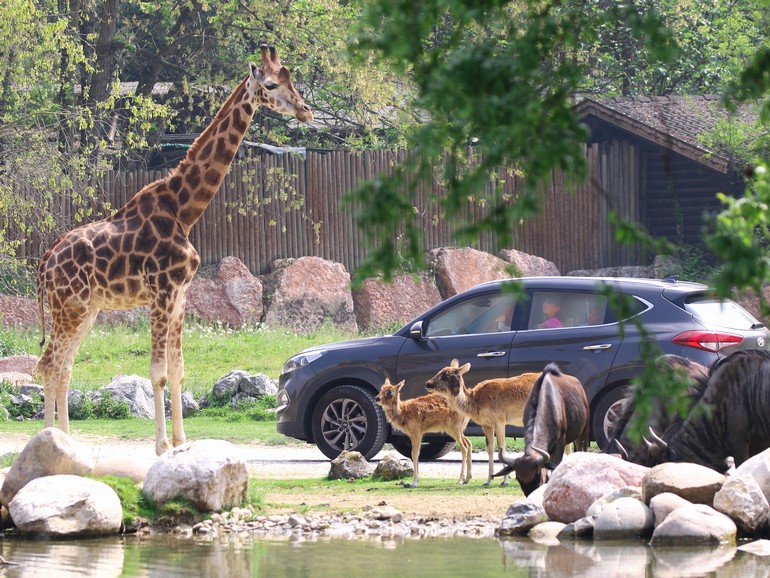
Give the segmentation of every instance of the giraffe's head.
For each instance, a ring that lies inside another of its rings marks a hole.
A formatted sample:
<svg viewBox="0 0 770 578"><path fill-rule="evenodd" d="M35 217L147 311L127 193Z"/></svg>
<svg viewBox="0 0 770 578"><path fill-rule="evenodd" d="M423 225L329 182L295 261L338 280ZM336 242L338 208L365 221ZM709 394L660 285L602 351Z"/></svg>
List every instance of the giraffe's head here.
<svg viewBox="0 0 770 578"><path fill-rule="evenodd" d="M262 62L260 66L250 62L250 75L247 85L247 89L261 104L278 112L295 117L298 121L305 122L313 121L313 113L293 86L288 69L282 65L274 47L269 47L261 44Z"/></svg>

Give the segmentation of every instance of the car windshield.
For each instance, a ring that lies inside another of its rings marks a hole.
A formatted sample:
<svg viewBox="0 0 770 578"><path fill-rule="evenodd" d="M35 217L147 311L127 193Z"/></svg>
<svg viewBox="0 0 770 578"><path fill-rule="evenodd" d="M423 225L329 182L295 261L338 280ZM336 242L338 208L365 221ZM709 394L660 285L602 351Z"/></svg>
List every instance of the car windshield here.
<svg viewBox="0 0 770 578"><path fill-rule="evenodd" d="M721 301L717 299L709 297L690 297L685 301L684 306L687 311L710 325L715 325L726 328L745 330L748 329L757 328L759 322L747 311L736 303L730 300Z"/></svg>

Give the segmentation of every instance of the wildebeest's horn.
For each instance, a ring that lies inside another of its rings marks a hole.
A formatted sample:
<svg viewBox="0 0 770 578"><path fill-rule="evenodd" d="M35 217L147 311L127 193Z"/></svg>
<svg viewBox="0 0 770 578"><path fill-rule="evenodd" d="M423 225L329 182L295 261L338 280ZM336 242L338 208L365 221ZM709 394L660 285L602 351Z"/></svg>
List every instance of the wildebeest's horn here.
<svg viewBox="0 0 770 578"><path fill-rule="evenodd" d="M550 454L546 451L537 447L533 446L532 447L531 449L539 454L543 457L545 462L551 461L550 460Z"/></svg>
<svg viewBox="0 0 770 578"><path fill-rule="evenodd" d="M649 432L651 436L655 443L659 446L661 450L663 450L667 449L667 443L657 435L651 426L649 428Z"/></svg>
<svg viewBox="0 0 770 578"><path fill-rule="evenodd" d="M619 441L619 440L615 439L614 442L619 451L620 454L624 460L628 460L628 453Z"/></svg>
<svg viewBox="0 0 770 578"><path fill-rule="evenodd" d="M510 457L505 453L503 448L501 447L499 450L498 454L500 461L510 466L515 464L515 459Z"/></svg>
<svg viewBox="0 0 770 578"><path fill-rule="evenodd" d="M508 465L496 473L495 473L491 476L494 477L507 476L511 474L514 470L515 469L514 464L510 463Z"/></svg>

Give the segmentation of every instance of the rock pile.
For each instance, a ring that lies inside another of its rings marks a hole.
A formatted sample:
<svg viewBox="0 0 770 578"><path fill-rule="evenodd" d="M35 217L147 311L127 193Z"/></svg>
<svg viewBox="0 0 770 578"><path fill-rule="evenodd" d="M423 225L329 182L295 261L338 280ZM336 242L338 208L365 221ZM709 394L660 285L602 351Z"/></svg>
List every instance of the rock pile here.
<svg viewBox="0 0 770 578"><path fill-rule="evenodd" d="M442 300L479 283L510 276L511 267L519 276L551 276L560 274L555 264L540 257L513 250L503 250L496 256L470 248L443 248L432 249L427 255L428 270L417 274L399 274L388 284L379 278L367 279L355 290L351 289L351 275L341 264L314 257L276 260L267 275L255 276L237 257L226 257L221 263L202 268L194 278L187 296L186 313L209 323L219 323L237 328L263 323L269 326L281 325L303 333L327 322L347 329L382 330L403 324ZM38 307L34 299L0 295L0 322L5 327L39 327ZM616 277L620 276L662 278L676 270L670 259L658 257L651 266L620 267L569 272L565 275ZM129 323L149 317L148 307L122 311L101 311L96 324ZM757 297L746 293L737 300L757 317L762 318ZM764 298L770 294L767 287Z"/></svg>
<svg viewBox="0 0 770 578"><path fill-rule="evenodd" d="M626 462L614 456L581 452L569 455L554 471L549 482L524 501L511 506L496 531L497 536L527 535L542 538L545 534L563 542L581 539L606 540L629 539L649 539L652 545L702 544L707 545L734 544L739 537L747 538L765 536L770 533L770 508L767 497L770 493L770 449L744 463L727 477L708 468L691 463L665 463L650 469Z"/></svg>
<svg viewBox="0 0 770 578"><path fill-rule="evenodd" d="M93 407L99 407L105 404L123 404L131 417L154 419L155 413L152 385L149 379L135 375L128 376L118 374L108 384L93 391L85 392L75 389L68 390L68 413L73 420L88 417L85 408L88 403ZM242 402L255 400L264 395L275 395L277 391L277 382L261 373L251 374L242 370L234 370L219 379L212 388L212 398L219 403L225 402L235 409ZM34 383L32 375L18 373L23 379L18 388L18 393L7 397L7 402L0 398L0 411L5 411L6 419L11 415L22 415L38 419L43 419L44 403L44 390L42 386ZM191 392L186 391L182 393L183 417L187 417L210 404L210 400L207 394L195 401ZM165 401L165 416L170 417L170 401L167 397ZM0 373L0 381L5 381L6 374ZM34 356L23 356L33 358L38 359ZM0 365L5 361L1 358Z"/></svg>
<svg viewBox="0 0 770 578"><path fill-rule="evenodd" d="M113 470L109 463L94 462L78 442L57 428L46 428L31 439L2 479L0 490L0 504L7 512L19 533L36 537L73 537L116 534L122 529L123 512L119 496L106 483L82 477L86 475L124 475L126 466ZM137 463L130 469L136 474L142 473L143 492L154 503L163 504L174 498L184 498L201 511L215 511L242 503L247 495L248 470L245 462L229 442L217 440L199 440L178 446L143 468Z"/></svg>

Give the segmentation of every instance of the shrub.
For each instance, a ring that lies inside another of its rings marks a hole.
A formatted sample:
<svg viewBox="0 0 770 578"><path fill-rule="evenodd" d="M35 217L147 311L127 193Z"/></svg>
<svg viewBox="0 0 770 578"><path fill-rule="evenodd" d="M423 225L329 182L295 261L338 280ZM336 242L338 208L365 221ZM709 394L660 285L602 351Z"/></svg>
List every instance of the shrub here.
<svg viewBox="0 0 770 578"><path fill-rule="evenodd" d="M20 403L13 403L10 396L20 396L19 391L14 385L8 382L0 382L0 405L5 406L11 419L30 419L37 415L43 405L42 397L37 393L31 393L28 397L29 399L24 400Z"/></svg>
<svg viewBox="0 0 770 578"><path fill-rule="evenodd" d="M93 416L98 418L111 419L128 419L132 417L130 408L126 402L121 400L117 400L110 391L104 391L100 398L93 405Z"/></svg>

